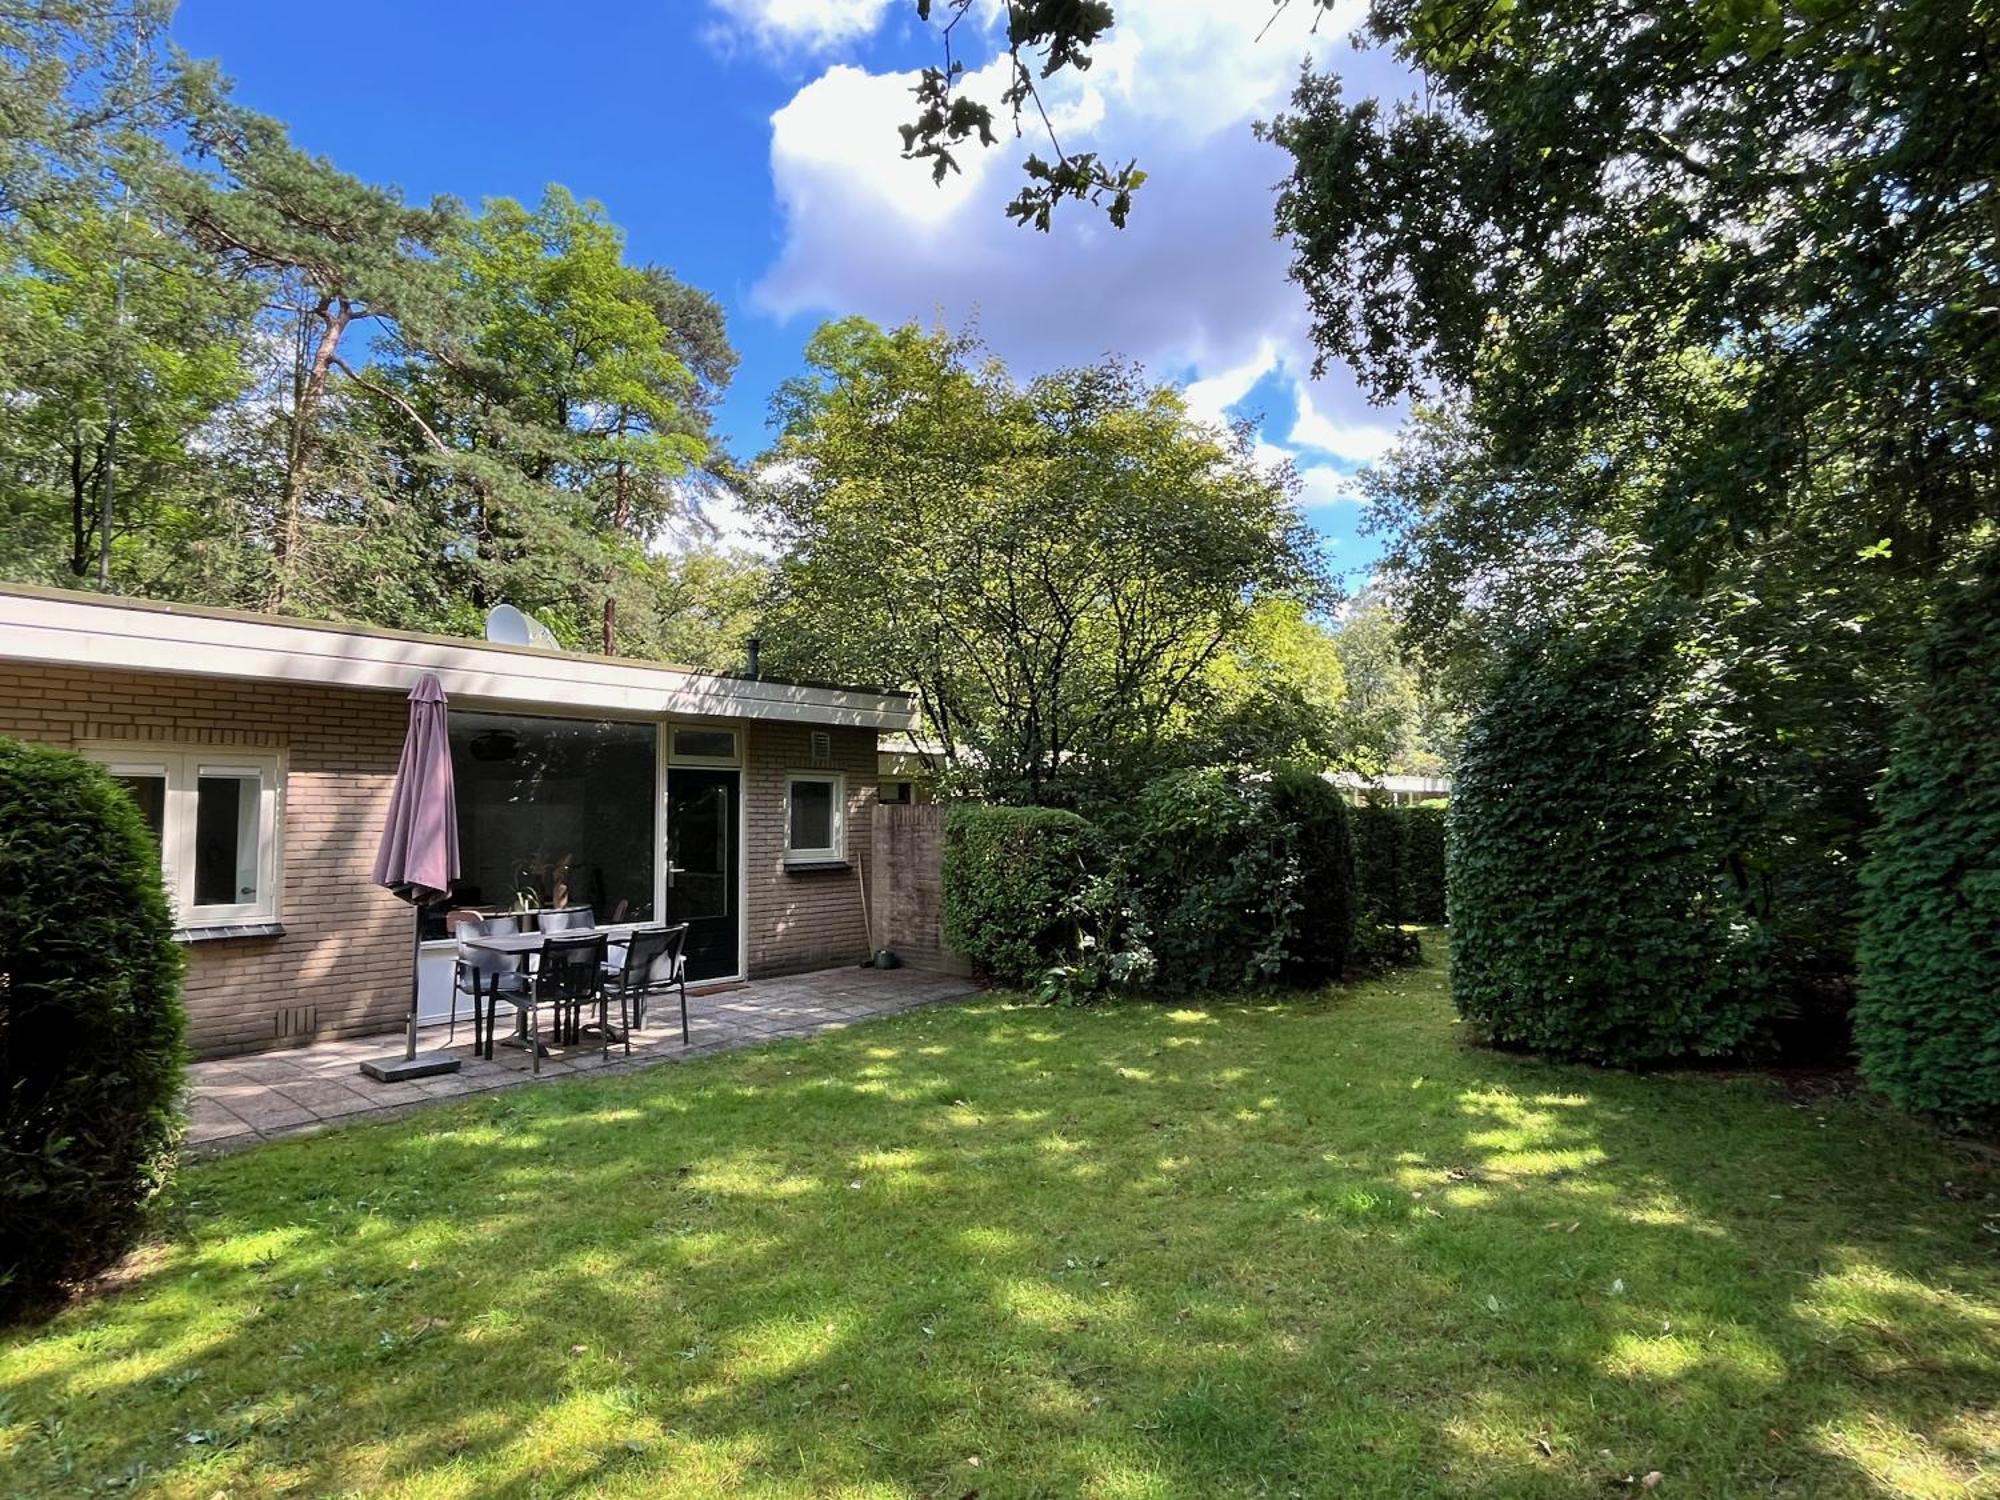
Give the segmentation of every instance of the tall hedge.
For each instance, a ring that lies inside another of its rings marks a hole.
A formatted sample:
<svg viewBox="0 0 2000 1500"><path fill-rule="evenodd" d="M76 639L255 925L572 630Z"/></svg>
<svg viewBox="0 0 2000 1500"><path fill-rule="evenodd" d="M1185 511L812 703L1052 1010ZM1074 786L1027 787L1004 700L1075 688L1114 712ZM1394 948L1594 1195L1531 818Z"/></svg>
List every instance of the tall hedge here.
<svg viewBox="0 0 2000 1500"><path fill-rule="evenodd" d="M1087 884L1101 857L1096 829L1080 815L1059 809L955 803L946 812L943 866L942 916L945 940L968 957L982 973L1009 984L1033 986L1050 967L1074 956L1077 913Z"/></svg>
<svg viewBox="0 0 2000 1500"><path fill-rule="evenodd" d="M1419 949L1414 935L1403 933L1403 926L1414 921L1406 860L1406 828L1402 809L1386 803L1364 802L1350 809L1349 818L1355 852L1357 956L1366 963L1381 964L1413 962Z"/></svg>
<svg viewBox="0 0 2000 1500"><path fill-rule="evenodd" d="M1402 806L1366 801L1350 812L1356 855L1357 897L1360 911L1380 927L1393 929L1406 924L1435 925L1446 920L1443 806Z"/></svg>
<svg viewBox="0 0 2000 1500"><path fill-rule="evenodd" d="M62 1286L107 1268L136 1240L149 1203L166 1179L179 1138L184 1021L180 997L180 956L161 882L159 851L126 792L100 769L67 752L0 740L0 1312L17 1313Z"/></svg>
<svg viewBox="0 0 2000 1500"><path fill-rule="evenodd" d="M1401 861L1407 921L1435 926L1447 921L1446 814L1445 806L1419 805L1399 809L1402 833Z"/></svg>
<svg viewBox="0 0 2000 1500"><path fill-rule="evenodd" d="M1878 795L1880 821L1863 874L1863 920L1858 954L1861 991L1853 1021L1864 1077L1905 1107L1974 1121L2000 1119L2000 549L1995 549L1946 598L1919 658L1919 682Z"/></svg>
<svg viewBox="0 0 2000 1500"><path fill-rule="evenodd" d="M1657 624L1634 621L1550 636L1508 662L1465 738L1449 807L1447 860L1453 935L1451 988L1459 1011L1497 1040L1563 1056L1621 1064L1733 1053L1760 1037L1775 1007L1764 973L1767 944L1731 877L1735 833L1723 811L1727 771L1710 760L1715 736L1671 630Z"/></svg>
<svg viewBox="0 0 2000 1500"><path fill-rule="evenodd" d="M1123 832L1126 881L1150 935L1159 983L1170 989L1227 989L1275 984L1312 987L1338 978L1348 963L1355 922L1354 857L1345 806L1331 784L1306 770L1283 769L1267 773L1199 769L1173 773L1148 785L1132 807Z"/></svg>

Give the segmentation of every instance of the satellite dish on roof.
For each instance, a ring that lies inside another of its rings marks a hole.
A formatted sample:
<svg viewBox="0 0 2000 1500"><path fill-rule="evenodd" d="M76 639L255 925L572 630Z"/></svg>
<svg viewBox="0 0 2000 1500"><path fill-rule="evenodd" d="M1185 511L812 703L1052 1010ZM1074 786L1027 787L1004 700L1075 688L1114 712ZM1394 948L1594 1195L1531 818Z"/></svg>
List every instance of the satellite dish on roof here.
<svg viewBox="0 0 2000 1500"><path fill-rule="evenodd" d="M540 621L509 604L502 603L493 607L486 616L485 638L492 643L560 650L560 644L551 631Z"/></svg>

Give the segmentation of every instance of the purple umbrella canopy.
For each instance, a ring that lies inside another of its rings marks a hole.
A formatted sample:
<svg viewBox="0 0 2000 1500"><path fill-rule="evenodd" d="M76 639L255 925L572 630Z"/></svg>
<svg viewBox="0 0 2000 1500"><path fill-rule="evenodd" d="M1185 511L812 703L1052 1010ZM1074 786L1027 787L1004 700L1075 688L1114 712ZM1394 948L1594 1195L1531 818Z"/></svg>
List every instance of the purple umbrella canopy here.
<svg viewBox="0 0 2000 1500"><path fill-rule="evenodd" d="M373 872L373 881L411 904L424 904L447 895L460 870L454 782L448 738L446 696L435 674L425 673L409 693L409 721L388 814Z"/></svg>
<svg viewBox="0 0 2000 1500"><path fill-rule="evenodd" d="M396 1082L458 1069L458 1060L440 1052L419 1058L416 1049L419 1014L419 971L422 906L447 895L460 870L454 781L449 746L446 696L435 674L424 673L409 694L409 721L384 830L373 872L374 881L417 909L412 929L411 994L405 1055L401 1060L362 1062L361 1072L384 1082Z"/></svg>

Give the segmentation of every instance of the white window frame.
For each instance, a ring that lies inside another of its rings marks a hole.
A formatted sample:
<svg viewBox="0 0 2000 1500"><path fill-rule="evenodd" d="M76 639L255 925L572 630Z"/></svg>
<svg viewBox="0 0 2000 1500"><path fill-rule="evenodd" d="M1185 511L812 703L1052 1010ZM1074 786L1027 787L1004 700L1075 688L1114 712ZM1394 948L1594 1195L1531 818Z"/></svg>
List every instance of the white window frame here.
<svg viewBox="0 0 2000 1500"><path fill-rule="evenodd" d="M80 746L83 754L115 775L162 777L165 787L161 845L163 881L176 924L184 928L279 921L282 884L282 816L283 758L279 753L178 745L98 744ZM197 905L193 900L198 788L202 776L236 776L256 784L257 900Z"/></svg>
<svg viewBox="0 0 2000 1500"><path fill-rule="evenodd" d="M735 768L742 763L742 731L737 725L678 721L667 723L664 727L666 762L671 765L702 767ZM676 735L682 731L728 733L732 738L732 752L723 757L700 756L680 753L674 748Z"/></svg>
<svg viewBox="0 0 2000 1500"><path fill-rule="evenodd" d="M785 816L784 859L787 864L828 863L845 859L846 809L845 774L839 772L800 771L787 774L785 792ZM801 783L825 784L831 791L831 847L810 849L794 848L792 823L794 788Z"/></svg>

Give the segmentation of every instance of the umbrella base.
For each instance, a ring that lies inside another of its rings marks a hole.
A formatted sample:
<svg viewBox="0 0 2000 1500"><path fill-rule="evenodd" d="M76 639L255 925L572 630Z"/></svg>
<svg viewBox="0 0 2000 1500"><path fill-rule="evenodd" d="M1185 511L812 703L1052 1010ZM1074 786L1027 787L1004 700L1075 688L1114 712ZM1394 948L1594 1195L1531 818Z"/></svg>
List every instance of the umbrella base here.
<svg viewBox="0 0 2000 1500"><path fill-rule="evenodd" d="M435 1075L458 1072L462 1059L443 1052L420 1053L412 1058L396 1058L361 1062L359 1066L362 1073L378 1081L397 1082Z"/></svg>

